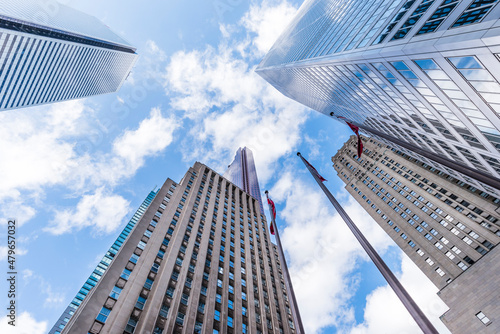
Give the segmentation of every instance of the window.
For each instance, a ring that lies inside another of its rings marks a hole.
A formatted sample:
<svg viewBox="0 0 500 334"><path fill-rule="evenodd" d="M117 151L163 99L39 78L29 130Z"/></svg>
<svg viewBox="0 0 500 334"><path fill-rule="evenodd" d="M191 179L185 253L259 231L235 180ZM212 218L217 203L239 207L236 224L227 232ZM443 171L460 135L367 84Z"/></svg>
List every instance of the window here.
<svg viewBox="0 0 500 334"><path fill-rule="evenodd" d="M105 307L103 307L97 317L96 320L101 321L99 322L105 323L111 311L112 310Z"/></svg>
<svg viewBox="0 0 500 334"><path fill-rule="evenodd" d="M476 314L476 316L482 323L486 325L490 323L491 322L489 318L487 318L485 314L482 312L480 312Z"/></svg>
<svg viewBox="0 0 500 334"><path fill-rule="evenodd" d="M182 295L181 302L182 304L187 305L188 305L188 301L189 297L187 294L183 293Z"/></svg>
<svg viewBox="0 0 500 334"><path fill-rule="evenodd" d="M475 239L476 239L480 236L478 234L473 231L472 231L468 233L470 234L469 235L473 237Z"/></svg>
<svg viewBox="0 0 500 334"><path fill-rule="evenodd" d="M433 261L429 258L428 258L425 260L431 267L434 263L434 261Z"/></svg>
<svg viewBox="0 0 500 334"><path fill-rule="evenodd" d="M120 276L121 277L127 280L128 280L131 273L131 271L125 268Z"/></svg>
<svg viewBox="0 0 500 334"><path fill-rule="evenodd" d="M233 318L229 316L228 317L227 321L228 327L231 327L232 329L233 325Z"/></svg>
<svg viewBox="0 0 500 334"><path fill-rule="evenodd" d="M423 256L425 254L421 249L417 249L416 251L418 255L419 254L421 256Z"/></svg>
<svg viewBox="0 0 500 334"><path fill-rule="evenodd" d="M452 28L464 25L466 25L478 22L488 13L493 6L494 3L499 0L475 0L461 15L453 25Z"/></svg>
<svg viewBox="0 0 500 334"><path fill-rule="evenodd" d="M180 312L179 311L176 319L176 323L181 326L183 326L185 316L186 315Z"/></svg>
<svg viewBox="0 0 500 334"><path fill-rule="evenodd" d="M146 299L140 296L139 296L137 301L135 305L135 307L141 310L142 310L146 301Z"/></svg>
<svg viewBox="0 0 500 334"><path fill-rule="evenodd" d="M441 276L444 276L445 274L445 272L438 267L438 269L437 267L435 271Z"/></svg>
<svg viewBox="0 0 500 334"><path fill-rule="evenodd" d="M215 310L214 314L214 318L215 320L220 321L220 312L221 311Z"/></svg>
<svg viewBox="0 0 500 334"><path fill-rule="evenodd" d="M127 323L125 330L125 332L132 333L134 332L137 324L137 320L135 320L132 318L130 318Z"/></svg>
<svg viewBox="0 0 500 334"><path fill-rule="evenodd" d="M122 290L122 289L116 286L114 286L110 294L110 298L111 297L115 299L118 299L119 296Z"/></svg>
<svg viewBox="0 0 500 334"><path fill-rule="evenodd" d="M148 278L147 277L146 283L145 281L144 287L149 290L151 290L152 284L153 284L153 280L152 280Z"/></svg>
<svg viewBox="0 0 500 334"><path fill-rule="evenodd" d="M469 267L462 262L459 262L458 265L461 269L465 271L465 270Z"/></svg>

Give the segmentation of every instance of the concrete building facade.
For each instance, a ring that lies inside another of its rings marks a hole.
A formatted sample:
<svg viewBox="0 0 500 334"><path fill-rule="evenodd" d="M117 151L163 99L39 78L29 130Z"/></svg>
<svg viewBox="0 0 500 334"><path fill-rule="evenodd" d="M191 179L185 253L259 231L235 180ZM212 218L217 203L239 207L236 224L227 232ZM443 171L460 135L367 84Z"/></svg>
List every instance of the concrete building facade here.
<svg viewBox="0 0 500 334"><path fill-rule="evenodd" d="M449 0L443 1L417 0L309 0L304 2L297 15L273 46L257 68L256 72L285 95L336 120L341 116L392 136L402 141L491 175L500 179L500 7L497 0ZM499 198L500 191L415 153L398 147L399 150ZM396 143L386 142L396 148Z"/></svg>
<svg viewBox="0 0 500 334"><path fill-rule="evenodd" d="M357 155L357 138L353 135L332 158L333 165L339 176L346 184L346 189L409 257L440 290L439 295L450 309L441 318L453 333L498 333L500 329L500 296L496 278L500 272L500 257L497 246L500 241L500 199L472 187L375 139L363 137L365 149L360 159Z"/></svg>
<svg viewBox="0 0 500 334"><path fill-rule="evenodd" d="M256 199L206 166L197 162L188 171L178 184L169 178L158 191L146 210L131 231L99 280L89 291L61 333L232 333L296 333L278 255L269 239L266 220Z"/></svg>

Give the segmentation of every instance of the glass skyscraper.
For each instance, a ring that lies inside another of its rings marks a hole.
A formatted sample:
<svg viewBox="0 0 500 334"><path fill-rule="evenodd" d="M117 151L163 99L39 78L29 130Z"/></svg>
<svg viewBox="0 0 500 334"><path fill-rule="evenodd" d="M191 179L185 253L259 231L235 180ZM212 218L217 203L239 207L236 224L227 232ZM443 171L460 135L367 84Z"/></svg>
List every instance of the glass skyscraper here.
<svg viewBox="0 0 500 334"><path fill-rule="evenodd" d="M257 73L285 95L326 115L342 116L371 128L396 137L400 140L460 163L500 179L500 34L498 30L500 10L497 0L307 0L287 29L279 38L257 68ZM500 191L405 149L398 149L446 173L455 179L493 195L500 196Z"/></svg>
<svg viewBox="0 0 500 334"><path fill-rule="evenodd" d="M61 101L114 92L119 89L129 74L137 58L136 49L112 31L96 18L54 1L30 0L1 0L0 5L0 110L12 109Z"/></svg>
<svg viewBox="0 0 500 334"><path fill-rule="evenodd" d="M118 249L113 246L70 305L74 314L70 317L61 316L63 326L50 333L62 334L71 333L152 333L156 334L169 333L220 333L291 334L296 333L282 266L276 248L270 240L267 222L256 199L236 185L197 161L186 173L179 183L167 179L134 225L126 227L127 235L120 235Z"/></svg>
<svg viewBox="0 0 500 334"><path fill-rule="evenodd" d="M227 179L258 200L260 206L261 212L264 212L262 199L254 160L252 151L246 147L239 148L232 163L228 167L223 176Z"/></svg>

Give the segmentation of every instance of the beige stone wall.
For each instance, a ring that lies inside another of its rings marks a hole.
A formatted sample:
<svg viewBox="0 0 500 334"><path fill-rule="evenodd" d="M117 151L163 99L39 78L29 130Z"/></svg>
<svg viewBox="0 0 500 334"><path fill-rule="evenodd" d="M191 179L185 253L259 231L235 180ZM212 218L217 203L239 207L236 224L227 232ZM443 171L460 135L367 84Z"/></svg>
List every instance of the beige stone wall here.
<svg viewBox="0 0 500 334"><path fill-rule="evenodd" d="M389 147L370 138L364 138L365 151L360 160L356 155L356 137L352 136L332 159L334 167L342 181L346 183L346 189L435 285L441 289L440 296L451 309L441 318L453 333L499 333L500 311L499 279L500 275L499 233L500 223L495 218L500 219L498 201L451 179L446 175L392 151ZM486 327L475 315L481 311L492 321ZM479 246L486 251L484 255L477 251ZM460 267L459 263L465 263L467 267L465 271ZM452 251L458 247L460 252ZM441 277L439 270L445 272ZM414 213L420 218L413 218ZM466 263L467 258L473 263ZM421 224L424 220L428 225Z"/></svg>
<svg viewBox="0 0 500 334"><path fill-rule="evenodd" d="M445 323L452 333L456 334L465 333L473 333L496 334L500 333L500 249L498 246L472 266L455 280L438 293L441 298L451 309L441 316L441 320ZM488 325L483 324L475 315L482 311L492 322Z"/></svg>

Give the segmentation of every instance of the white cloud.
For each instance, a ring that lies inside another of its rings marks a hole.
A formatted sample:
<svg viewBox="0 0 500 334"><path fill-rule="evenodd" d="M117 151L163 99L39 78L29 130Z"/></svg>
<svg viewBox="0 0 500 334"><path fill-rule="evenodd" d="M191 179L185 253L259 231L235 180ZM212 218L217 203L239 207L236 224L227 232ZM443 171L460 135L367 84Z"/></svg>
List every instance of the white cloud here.
<svg viewBox="0 0 500 334"><path fill-rule="evenodd" d="M311 186L306 184L296 175L289 171L285 171L280 179L269 192L277 204L284 203L284 208L278 212L278 224L280 228L282 243L289 259L289 268L305 328L306 333L320 333L325 327L334 326L338 331L352 334L373 333L406 333L416 333L420 332L404 307L387 285L377 289L368 296L367 307L365 313L365 322L356 326L352 299L359 287L361 278L355 271L364 261L369 261L368 257L345 223L333 209L323 193L315 185ZM405 256L402 262L401 282L442 333L446 331L438 318L447 309L436 294L437 289L413 263ZM395 250L397 246L376 222L366 215L366 211L343 190L335 196L358 227L376 250L383 256L388 249ZM289 162L290 170L295 169L294 162ZM286 221L286 227L281 223Z"/></svg>
<svg viewBox="0 0 500 334"><path fill-rule="evenodd" d="M367 258L359 244L338 214L334 213L324 194L317 189L307 185L290 172L285 172L269 193L277 203L285 202L285 208L279 212L278 221L287 221L287 227L280 226L282 233L282 242L289 258L289 266L306 333L318 333L321 328L334 325L338 326L353 321L354 314L348 303L359 284L359 278L350 276L359 263ZM389 244L389 237L370 219L366 219L366 213L354 200L348 200L344 205L345 210L369 238L373 246L383 252Z"/></svg>
<svg viewBox="0 0 500 334"><path fill-rule="evenodd" d="M388 285L375 289L367 298L367 305L364 314L364 322L358 325L348 332L352 334L384 333L391 334L419 334L421 331L390 287ZM436 328L439 333L450 333L444 324L439 320L439 316L443 314L448 308L439 298L436 294L438 290L408 257L402 253L402 274L398 277L405 288Z"/></svg>
<svg viewBox="0 0 500 334"><path fill-rule="evenodd" d="M0 200L1 207L0 208L0 225L6 225L9 219L15 218L16 222L16 226L19 227L34 217L36 213L36 211L30 204L26 204L26 198L21 199L20 193L15 193L15 198L11 198L8 200L2 201Z"/></svg>
<svg viewBox="0 0 500 334"><path fill-rule="evenodd" d="M0 332L10 334L45 334L48 330L47 325L47 321L42 321L38 322L30 313L26 312L21 312L18 316L16 320L16 326L14 327L8 324L6 320L10 318L5 317L7 316L0 317L3 319L0 323Z"/></svg>
<svg viewBox="0 0 500 334"><path fill-rule="evenodd" d="M34 272L32 270L28 269L24 269L22 272L22 277L23 281L27 281L31 279L33 276L34 278Z"/></svg>
<svg viewBox="0 0 500 334"><path fill-rule="evenodd" d="M276 41L279 36L285 29L297 13L297 9L285 0L278 3L275 1L264 0L260 6L255 5L251 6L249 11L245 15L241 21L241 23L251 34L256 36L252 40L252 44L255 48L255 53L257 57L264 56Z"/></svg>
<svg viewBox="0 0 500 334"><path fill-rule="evenodd" d="M75 136L88 129L87 119L83 115L91 110L80 101L73 101L56 104L48 107L31 108L20 110L7 111L0 113L0 157L0 174L2 178L0 185L0 198L8 198L17 197L21 189L38 190L44 186L49 186L63 182L68 174L68 163L75 158L72 142L66 140L70 135Z"/></svg>
<svg viewBox="0 0 500 334"><path fill-rule="evenodd" d="M171 57L166 69L165 80L165 88L171 96L171 107L183 111L192 124L188 137L184 142L182 152L186 161L199 160L223 171L234 155L237 148L243 146L250 147L255 154L260 182L265 182L270 175L276 161L284 155L289 154L300 141L299 131L309 115L306 108L280 94L254 72L257 60L256 55L260 56L260 47L276 38L279 33L273 29L271 32L258 29L261 24L265 26L276 24L280 32L290 19L294 9L285 0L274 5L267 1L261 6L252 5L250 11L238 25L220 26L224 41L216 47L207 46L204 50L184 51L177 52ZM241 29L246 37L242 43L239 33Z"/></svg>
<svg viewBox="0 0 500 334"><path fill-rule="evenodd" d="M112 196L110 189L124 179L132 176L144 165L145 159L157 155L173 142L173 132L181 125L174 116L163 116L159 108L153 108L148 116L139 125L137 129L124 130L114 141L110 152L99 151L100 140L110 134L108 129L95 118L93 109L87 106L81 101L72 101L36 108L31 108L0 113L0 157L0 174L2 178L0 185L0 213L1 225L10 217L16 218L20 226L34 217L36 213L36 206L42 204L46 189L52 186L65 186L71 190L73 198L79 196L99 187L106 187L109 191L104 198L116 200L117 196ZM89 225L84 216L77 218L66 218L61 222L53 222L51 226L61 228L57 234L79 228L75 224ZM101 232L109 233L117 225L112 224L105 228L100 222L108 216L101 217L92 215L96 222L92 224ZM82 142L92 146L95 152L91 155L82 150ZM96 214L110 214L105 210L100 210ZM64 218L64 210L59 213L58 219Z"/></svg>
<svg viewBox="0 0 500 334"><path fill-rule="evenodd" d="M101 187L96 190L94 194L83 196L75 208L68 209L64 210L56 211L55 217L44 230L55 235L60 235L91 226L96 233L110 233L120 226L130 210L129 202L119 195L110 195Z"/></svg>
<svg viewBox="0 0 500 334"><path fill-rule="evenodd" d="M8 255L9 249L7 246L0 246L0 262L8 259ZM17 246L15 250L15 254L11 255L15 257L24 255L28 253L28 250Z"/></svg>
<svg viewBox="0 0 500 334"><path fill-rule="evenodd" d="M126 166L134 172L143 165L146 157L155 155L165 149L173 140L173 132L178 128L179 124L177 120L172 116L168 118L163 117L159 108L154 108L151 112L149 118L144 119L140 124L137 130L131 131L127 131L120 137L115 140L113 146L113 152L119 157L123 158L126 162Z"/></svg>
<svg viewBox="0 0 500 334"><path fill-rule="evenodd" d="M46 283L42 288L43 293L46 295L43 306L46 308L50 308L57 309L62 305L65 300L65 294L61 292L57 291L53 291L52 287L50 284Z"/></svg>

